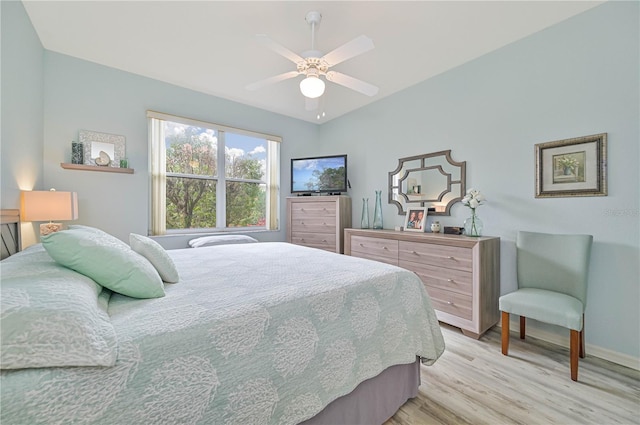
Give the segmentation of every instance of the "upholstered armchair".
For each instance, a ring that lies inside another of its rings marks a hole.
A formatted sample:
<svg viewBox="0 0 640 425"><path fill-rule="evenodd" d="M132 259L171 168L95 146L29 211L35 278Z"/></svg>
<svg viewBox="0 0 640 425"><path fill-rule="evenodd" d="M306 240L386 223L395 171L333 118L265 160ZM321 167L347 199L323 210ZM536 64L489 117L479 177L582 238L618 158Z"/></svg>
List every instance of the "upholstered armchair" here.
<svg viewBox="0 0 640 425"><path fill-rule="evenodd" d="M510 314L520 315L520 338L525 339L526 317L550 324L564 327L570 329L570 353L571 379L577 381L578 357L584 358L584 314L586 306L589 261L593 237L589 235L560 235L528 232L520 231L517 236L516 246L517 260L517 277L518 289L499 298L499 308L502 313L502 353L507 356L509 344L509 320Z"/></svg>

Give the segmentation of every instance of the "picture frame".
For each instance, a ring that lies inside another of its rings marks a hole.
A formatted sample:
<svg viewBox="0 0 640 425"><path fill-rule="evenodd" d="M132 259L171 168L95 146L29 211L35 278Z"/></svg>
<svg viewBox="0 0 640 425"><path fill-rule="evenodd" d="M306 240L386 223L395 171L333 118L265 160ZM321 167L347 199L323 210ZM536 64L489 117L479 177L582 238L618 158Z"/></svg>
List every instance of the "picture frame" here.
<svg viewBox="0 0 640 425"><path fill-rule="evenodd" d="M407 210L405 218L404 228L406 231L425 232L426 230L425 228L428 211L428 207L424 207L414 208L412 207Z"/></svg>
<svg viewBox="0 0 640 425"><path fill-rule="evenodd" d="M126 140L125 136L97 132L85 130L79 130L79 142L83 143L84 153L84 161L85 165L102 165L95 162L100 155L101 151L106 153L110 160L107 166L116 168L120 168L120 161L126 158L125 150L126 148Z"/></svg>
<svg viewBox="0 0 640 425"><path fill-rule="evenodd" d="M607 196L607 133L601 133L587 136L542 143L535 145L536 198L594 196Z"/></svg>

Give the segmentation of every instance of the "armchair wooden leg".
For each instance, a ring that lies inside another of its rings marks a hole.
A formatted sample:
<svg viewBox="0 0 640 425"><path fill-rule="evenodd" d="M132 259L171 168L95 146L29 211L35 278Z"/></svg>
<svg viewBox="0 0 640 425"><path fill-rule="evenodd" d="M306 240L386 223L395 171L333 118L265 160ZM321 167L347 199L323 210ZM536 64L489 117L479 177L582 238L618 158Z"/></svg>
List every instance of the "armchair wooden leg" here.
<svg viewBox="0 0 640 425"><path fill-rule="evenodd" d="M520 316L520 339L525 339L526 327L526 317L522 316Z"/></svg>
<svg viewBox="0 0 640 425"><path fill-rule="evenodd" d="M578 373L578 361L580 338L580 332L575 330L570 330L570 360L571 378L573 381L577 381Z"/></svg>
<svg viewBox="0 0 640 425"><path fill-rule="evenodd" d="M582 329L580 332L580 338L579 353L579 357L581 358L585 358L586 353L585 355L584 338L584 329L585 323L584 319L584 315L583 313Z"/></svg>
<svg viewBox="0 0 640 425"><path fill-rule="evenodd" d="M502 355L508 355L509 339L509 313L502 311L502 324L501 322L502 329Z"/></svg>

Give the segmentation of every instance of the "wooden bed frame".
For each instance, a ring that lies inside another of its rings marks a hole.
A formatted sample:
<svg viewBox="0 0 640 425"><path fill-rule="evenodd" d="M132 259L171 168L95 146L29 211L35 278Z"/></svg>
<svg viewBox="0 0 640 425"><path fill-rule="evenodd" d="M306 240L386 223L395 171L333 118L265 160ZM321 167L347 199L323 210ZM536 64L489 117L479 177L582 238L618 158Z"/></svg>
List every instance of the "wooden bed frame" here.
<svg viewBox="0 0 640 425"><path fill-rule="evenodd" d="M0 228L1 238L0 245L1 251L0 260L10 256L21 250L20 219L19 209L4 209L0 211Z"/></svg>

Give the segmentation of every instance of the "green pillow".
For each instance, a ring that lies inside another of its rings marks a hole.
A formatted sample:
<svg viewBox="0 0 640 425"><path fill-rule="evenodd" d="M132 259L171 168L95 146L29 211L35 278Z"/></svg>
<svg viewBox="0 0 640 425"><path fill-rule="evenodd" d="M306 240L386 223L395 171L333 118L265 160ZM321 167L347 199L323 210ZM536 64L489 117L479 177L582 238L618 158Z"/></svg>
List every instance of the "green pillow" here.
<svg viewBox="0 0 640 425"><path fill-rule="evenodd" d="M53 259L60 264L91 278L99 284L115 292L135 298L156 298L165 296L163 283L155 268L142 256L132 250L127 244L104 232L97 229L74 228L53 233L42 237L42 244Z"/></svg>
<svg viewBox="0 0 640 425"><path fill-rule="evenodd" d="M175 264L166 251L159 243L150 238L137 234L131 233L129 238L131 249L145 257L155 268L164 282L173 283L177 283L179 280L179 275Z"/></svg>

